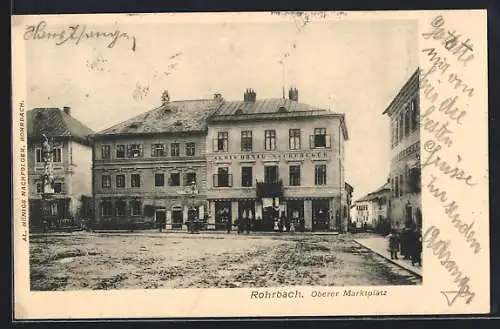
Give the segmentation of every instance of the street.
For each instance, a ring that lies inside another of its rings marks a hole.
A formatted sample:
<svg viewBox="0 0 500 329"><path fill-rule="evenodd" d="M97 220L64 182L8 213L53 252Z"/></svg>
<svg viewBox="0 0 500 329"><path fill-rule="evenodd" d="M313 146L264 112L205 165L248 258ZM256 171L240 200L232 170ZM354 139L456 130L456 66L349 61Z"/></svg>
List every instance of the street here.
<svg viewBox="0 0 500 329"><path fill-rule="evenodd" d="M421 278L391 263L355 242L363 234L329 235L245 235L217 233L188 234L184 233L162 233L150 231L131 233L95 233L79 232L63 234L30 235L30 266L31 290L134 289L167 288L191 288L268 287L302 285L327 286L371 285L402 285L421 284Z"/></svg>

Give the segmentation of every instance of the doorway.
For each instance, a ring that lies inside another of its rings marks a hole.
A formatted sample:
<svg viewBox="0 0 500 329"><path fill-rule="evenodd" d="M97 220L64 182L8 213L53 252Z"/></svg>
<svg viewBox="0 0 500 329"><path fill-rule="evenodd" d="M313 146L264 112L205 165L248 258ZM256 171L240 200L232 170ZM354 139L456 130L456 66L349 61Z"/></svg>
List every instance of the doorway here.
<svg viewBox="0 0 500 329"><path fill-rule="evenodd" d="M312 231L329 231L329 200L313 200L312 204L313 216ZM340 221L340 216L339 219Z"/></svg>
<svg viewBox="0 0 500 329"><path fill-rule="evenodd" d="M165 228L166 220L166 212L163 208L162 210L156 210L155 213L155 218L156 228L160 228L163 229Z"/></svg>
<svg viewBox="0 0 500 329"><path fill-rule="evenodd" d="M172 210L172 228L173 230L177 230L182 229L183 221L183 215L182 208L180 207L173 207Z"/></svg>

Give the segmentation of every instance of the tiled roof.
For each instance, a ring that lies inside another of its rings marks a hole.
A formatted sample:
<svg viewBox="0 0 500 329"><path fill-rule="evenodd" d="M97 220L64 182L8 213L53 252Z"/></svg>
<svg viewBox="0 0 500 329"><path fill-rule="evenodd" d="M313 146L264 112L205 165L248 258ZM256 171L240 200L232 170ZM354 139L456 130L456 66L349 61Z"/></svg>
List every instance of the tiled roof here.
<svg viewBox="0 0 500 329"><path fill-rule="evenodd" d="M381 193L382 192L391 190L390 189L390 183L387 183L385 184L374 191L369 193L365 196L355 201L356 202L360 202L373 200L379 197Z"/></svg>
<svg viewBox="0 0 500 329"><path fill-rule="evenodd" d="M282 113L296 112L317 111L328 113L328 111L312 107L309 105L288 99L278 98L276 99L266 99L251 101L225 101L217 111L215 114L215 118L225 115L235 115L237 111L241 110L241 115L249 114ZM281 111L280 108L284 108Z"/></svg>
<svg viewBox="0 0 500 329"><path fill-rule="evenodd" d="M79 140L88 140L88 137L94 133L92 130L70 115L67 114L62 110L58 108L35 108L27 112L27 118L28 138L33 139L38 139L42 138L42 134L46 134L49 137L72 137Z"/></svg>
<svg viewBox="0 0 500 329"><path fill-rule="evenodd" d="M207 119L217 108L219 102L209 99L193 100L175 101L169 102L159 107L134 117L97 133L97 136L132 134L167 133L170 132L204 132L207 128Z"/></svg>

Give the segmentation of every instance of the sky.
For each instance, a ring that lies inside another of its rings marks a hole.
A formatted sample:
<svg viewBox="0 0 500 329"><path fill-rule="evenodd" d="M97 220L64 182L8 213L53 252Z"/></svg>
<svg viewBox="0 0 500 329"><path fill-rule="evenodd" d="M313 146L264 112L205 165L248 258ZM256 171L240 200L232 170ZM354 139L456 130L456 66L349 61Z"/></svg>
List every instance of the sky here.
<svg viewBox="0 0 500 329"><path fill-rule="evenodd" d="M56 47L54 40L32 40L26 44L27 84L27 107L71 107L72 115L95 131L99 131L160 105L161 92L168 90L171 100L212 98L217 91L227 100L242 100L245 88L254 88L258 99L282 97L282 88L296 87L299 91L299 102L345 114L350 139L345 143L346 157L345 163L346 181L354 187L354 199L359 198L383 185L388 177L390 161L390 139L389 120L382 113L418 65L417 22L412 20L331 21L315 19L300 29L301 20L259 21L225 21L222 15L218 23L196 22L169 23L168 20L119 25L115 22L96 26L80 20L79 24L86 24L88 30L113 31L117 28L136 37L136 48L133 52L131 40L119 39L112 48L106 48L110 41L84 39L78 45L67 43ZM46 30L62 30L69 24L56 26L48 24Z"/></svg>

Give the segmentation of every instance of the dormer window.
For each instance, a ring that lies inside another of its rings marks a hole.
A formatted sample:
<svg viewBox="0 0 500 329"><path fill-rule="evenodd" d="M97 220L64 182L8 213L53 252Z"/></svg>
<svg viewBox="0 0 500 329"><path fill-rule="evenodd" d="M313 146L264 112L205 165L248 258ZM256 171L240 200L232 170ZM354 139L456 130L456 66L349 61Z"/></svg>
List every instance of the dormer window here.
<svg viewBox="0 0 500 329"><path fill-rule="evenodd" d="M173 124L178 127L183 125L184 124L180 121L177 121Z"/></svg>
<svg viewBox="0 0 500 329"><path fill-rule="evenodd" d="M241 109L237 109L234 114L236 115L240 115L244 114L243 110Z"/></svg>
<svg viewBox="0 0 500 329"><path fill-rule="evenodd" d="M283 106L281 106L280 108L279 106L278 113L284 113L288 112L287 108Z"/></svg>

